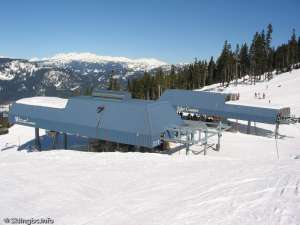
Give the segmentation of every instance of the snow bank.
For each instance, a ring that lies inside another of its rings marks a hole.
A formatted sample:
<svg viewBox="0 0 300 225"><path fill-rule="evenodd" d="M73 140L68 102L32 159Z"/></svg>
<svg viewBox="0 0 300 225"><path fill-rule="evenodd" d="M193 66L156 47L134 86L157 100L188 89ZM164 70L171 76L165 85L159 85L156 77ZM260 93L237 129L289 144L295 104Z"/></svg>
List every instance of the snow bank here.
<svg viewBox="0 0 300 225"><path fill-rule="evenodd" d="M16 101L16 103L24 104L29 105L40 106L53 108L57 108L61 109L65 108L68 102L68 99L66 99L55 97L32 97L30 98L24 98Z"/></svg>
<svg viewBox="0 0 300 225"><path fill-rule="evenodd" d="M124 225L141 224L145 225L162 224L180 225L184 224L195 225L201 224L208 225L251 225L256 224L297 225L300 220L300 183L299 160L279 161L269 161L262 163L251 161L223 159L209 156L187 157L183 155L168 156L164 155L129 153L91 153L58 150L48 152L25 154L13 154L6 152L1 153L0 170L1 181L0 186L0 218L11 217L38 218L47 216L55 220L54 224L93 225L105 224L116 225Z"/></svg>

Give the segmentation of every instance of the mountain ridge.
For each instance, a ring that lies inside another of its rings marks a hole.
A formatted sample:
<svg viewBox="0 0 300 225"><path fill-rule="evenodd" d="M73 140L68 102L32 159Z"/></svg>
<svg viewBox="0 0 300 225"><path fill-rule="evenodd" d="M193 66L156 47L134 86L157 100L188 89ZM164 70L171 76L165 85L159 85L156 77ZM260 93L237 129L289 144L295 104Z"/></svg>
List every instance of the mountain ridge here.
<svg viewBox="0 0 300 225"><path fill-rule="evenodd" d="M140 76L146 71L151 71L157 68L169 66L165 62L152 58L131 59L124 57L119 57L101 56L91 53L61 53L52 57L40 59L36 58L32 59L18 59L6 57L0 58L0 102L15 100L21 97L28 97L38 95L65 96L67 91L70 95L75 89L81 93L86 89L92 87L99 87L106 88L109 82L111 76L118 79L121 85L126 85L128 79L134 78Z"/></svg>
<svg viewBox="0 0 300 225"><path fill-rule="evenodd" d="M139 58L133 59L126 57L108 56L98 55L94 53L86 52L71 52L67 53L58 53L51 57L41 58L33 58L28 60L34 62L39 61L43 61L62 62L81 61L86 62L95 63L112 62L129 63L138 64L136 63L145 64L151 66L160 66L167 65L167 63L163 61L159 60L155 58Z"/></svg>

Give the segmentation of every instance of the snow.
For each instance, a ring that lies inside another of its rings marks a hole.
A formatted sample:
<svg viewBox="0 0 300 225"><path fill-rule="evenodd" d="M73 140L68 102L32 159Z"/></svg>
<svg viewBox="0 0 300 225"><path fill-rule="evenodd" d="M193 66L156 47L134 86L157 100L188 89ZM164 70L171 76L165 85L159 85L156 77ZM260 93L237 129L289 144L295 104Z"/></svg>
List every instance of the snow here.
<svg viewBox="0 0 300 225"><path fill-rule="evenodd" d="M9 73L4 73L0 72L0 80L10 80L14 79L14 75Z"/></svg>
<svg viewBox="0 0 300 225"><path fill-rule="evenodd" d="M26 75L27 74L23 72L26 71L31 71L31 73L36 69L35 65L29 63L23 62L21 62L17 60L14 60L4 65L4 69L0 72L0 80L4 80L8 81L12 80L16 77L17 73L18 75L22 75L24 78Z"/></svg>
<svg viewBox="0 0 300 225"><path fill-rule="evenodd" d="M66 106L68 102L68 99L66 99L55 97L49 97L39 96L37 97L23 98L19 100L16 101L16 103L38 106L55 108L64 109Z"/></svg>
<svg viewBox="0 0 300 225"><path fill-rule="evenodd" d="M75 91L81 88L80 87L78 84L77 86L73 87L69 90L74 91Z"/></svg>
<svg viewBox="0 0 300 225"><path fill-rule="evenodd" d="M38 218L47 216L55 220L54 224L95 225L103 224L112 225L133 225L137 224L150 225L158 224L187 225L251 225L255 224L290 225L300 225L300 124L280 125L280 137L277 141L279 160L277 159L276 142L271 133L274 129L273 125L257 124L257 135L248 135L243 132L225 132L222 137L220 153L210 150L206 156L190 154L186 156L183 151L170 155L144 153L96 153L67 150L55 150L39 152L26 152L26 144L33 141L34 129L17 125L10 128L10 133L0 136L0 199L0 219L8 217ZM274 104L290 105L293 114L300 115L300 70L278 76L268 83L268 96ZM237 90L241 95L241 102L247 104L268 101L254 98L253 91L265 91L265 83L260 83L255 86L240 84L236 87L230 85L227 91ZM196 145L190 148L194 151L198 151L202 148ZM24 151L17 151L18 146L23 146ZM44 130L40 134L45 142ZM242 128L245 124L239 121ZM209 88L217 89L217 85Z"/></svg>
<svg viewBox="0 0 300 225"><path fill-rule="evenodd" d="M243 78L238 81L238 86L234 86L234 80L228 88L220 88L218 84L207 86L200 90L211 90L223 92L228 93L240 93L240 100L235 102L239 103L238 104L268 106L266 105L285 106L290 106L292 110L296 115L300 115L300 106L299 102L300 96L300 86L299 88L300 80L300 70L294 70L293 72L289 72L282 74L278 75L274 75L274 78L268 82L258 82L254 85L250 85L249 81L244 83L242 82ZM266 96L266 99L258 98L254 97L255 93L259 93L261 96L264 92Z"/></svg>
<svg viewBox="0 0 300 225"><path fill-rule="evenodd" d="M102 56L87 52L80 53L74 52L70 52L72 53L61 53L57 54L52 57L48 58L44 58L40 59L36 58L31 59L30 61L43 61L51 63L64 64L66 64L74 61L78 61L92 63L103 63L112 62L123 63L127 64L128 68L133 69L146 69L148 70L156 68L168 64L164 62L153 58L149 58L131 59L124 57Z"/></svg>

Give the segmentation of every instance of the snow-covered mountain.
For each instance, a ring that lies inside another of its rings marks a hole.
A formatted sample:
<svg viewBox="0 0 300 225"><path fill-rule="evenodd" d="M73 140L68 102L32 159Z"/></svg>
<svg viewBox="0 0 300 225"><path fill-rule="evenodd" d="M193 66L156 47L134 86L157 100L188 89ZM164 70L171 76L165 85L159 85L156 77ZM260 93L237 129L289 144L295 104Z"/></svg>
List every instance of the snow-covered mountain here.
<svg viewBox="0 0 300 225"><path fill-rule="evenodd" d="M14 100L20 97L31 96L39 94L56 95L64 89L63 95L66 91L79 89L83 90L88 87L94 86L101 87L106 87L109 79L111 75L121 80L119 81L125 84L128 78L141 75L145 71L150 71L159 67L167 67L167 63L151 58L131 59L124 57L101 56L90 53L65 53L59 54L52 57L40 59L36 58L28 60L22 59L0 58L0 101Z"/></svg>
<svg viewBox="0 0 300 225"><path fill-rule="evenodd" d="M91 53L76 53L72 52L74 53L64 53L58 54L50 58L37 59L37 58L32 59L29 61L41 61L45 63L50 65L54 64L59 66L66 65L67 65L73 62L78 62L94 64L107 64L109 63L122 64L124 68L140 71L141 70L150 70L168 64L164 62L153 58L149 58L131 59L124 57L101 56Z"/></svg>

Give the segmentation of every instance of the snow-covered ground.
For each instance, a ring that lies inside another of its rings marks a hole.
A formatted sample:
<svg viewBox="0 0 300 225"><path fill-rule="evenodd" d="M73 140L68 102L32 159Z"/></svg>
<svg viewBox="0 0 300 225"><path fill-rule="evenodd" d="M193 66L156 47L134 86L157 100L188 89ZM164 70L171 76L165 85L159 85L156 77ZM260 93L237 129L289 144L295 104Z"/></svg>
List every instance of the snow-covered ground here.
<svg viewBox="0 0 300 225"><path fill-rule="evenodd" d="M257 135L227 132L223 134L220 152L209 151L207 156L191 154L187 156L182 151L171 155L166 155L139 153L96 153L67 150L57 150L37 152L17 151L18 146L24 146L33 139L34 129L15 125L11 128L9 134L0 136L0 172L0 224L4 223L2 219L7 217L36 218L51 217L56 224L93 225L151 225L155 224L182 225L198 224L212 225L241 224L300 225L300 125L281 125L280 130L281 137L277 142L279 153L279 160L277 159L276 142L271 133L274 129L273 125L257 124ZM225 91L239 92L241 97L240 102L247 104L277 104L290 106L293 114L300 115L300 70L277 76L268 83L259 83L255 86L240 84L236 87L230 86ZM254 99L254 92L266 93L266 99ZM193 146L192 150L200 150L200 146Z"/></svg>

